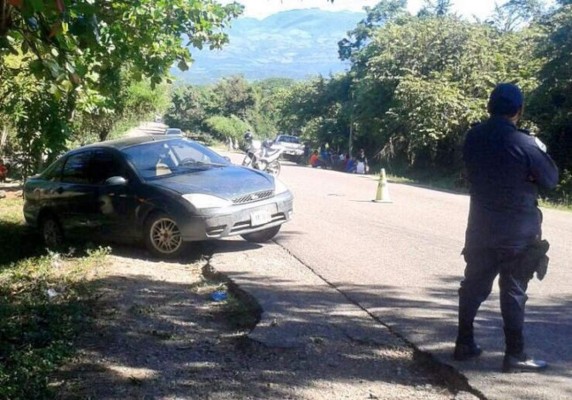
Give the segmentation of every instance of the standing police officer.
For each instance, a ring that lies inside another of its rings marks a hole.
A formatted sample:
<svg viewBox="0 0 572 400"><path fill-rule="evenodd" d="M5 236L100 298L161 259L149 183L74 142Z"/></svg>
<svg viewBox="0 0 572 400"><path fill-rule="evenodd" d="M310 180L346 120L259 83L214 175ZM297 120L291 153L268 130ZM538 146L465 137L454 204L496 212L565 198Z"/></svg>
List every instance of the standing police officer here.
<svg viewBox="0 0 572 400"><path fill-rule="evenodd" d="M473 323L479 307L491 292L494 279L499 275L500 303L505 335L505 354L503 362L503 372L546 369L546 362L528 357L524 351L523 329L527 287L533 273L525 261L532 247L538 244L541 238L541 213L537 206L538 187L554 188L558 181L558 170L551 158L546 154L544 145L537 139L523 131L517 129L516 124L522 115L524 99L521 90L515 85L503 83L495 87L490 96L488 105L489 119L469 130L464 143L463 154L470 185L470 209L463 253L466 263L466 267L459 291L459 323L454 358L460 361L479 356L482 349L474 342Z"/></svg>

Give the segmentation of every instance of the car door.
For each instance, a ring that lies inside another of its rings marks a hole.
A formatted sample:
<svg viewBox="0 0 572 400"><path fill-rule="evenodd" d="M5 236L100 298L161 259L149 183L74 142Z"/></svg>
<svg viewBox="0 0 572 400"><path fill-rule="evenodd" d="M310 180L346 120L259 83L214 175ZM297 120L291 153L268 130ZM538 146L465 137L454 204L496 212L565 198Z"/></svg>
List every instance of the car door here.
<svg viewBox="0 0 572 400"><path fill-rule="evenodd" d="M57 208L57 212L63 227L65 231L72 235L88 235L93 233L93 229L97 228L96 219L98 211L98 198L97 187L92 184L90 176L90 162L93 156L93 151L86 150L70 154L67 158L63 167L59 184L54 190L60 195Z"/></svg>
<svg viewBox="0 0 572 400"><path fill-rule="evenodd" d="M104 238L119 241L128 241L137 236L136 217L137 199L135 195L135 189L137 185L137 180L130 168L117 152L110 149L97 149L93 151L88 172L88 176L91 184L95 186L95 190L97 194L97 210L91 217L93 226L97 226Z"/></svg>

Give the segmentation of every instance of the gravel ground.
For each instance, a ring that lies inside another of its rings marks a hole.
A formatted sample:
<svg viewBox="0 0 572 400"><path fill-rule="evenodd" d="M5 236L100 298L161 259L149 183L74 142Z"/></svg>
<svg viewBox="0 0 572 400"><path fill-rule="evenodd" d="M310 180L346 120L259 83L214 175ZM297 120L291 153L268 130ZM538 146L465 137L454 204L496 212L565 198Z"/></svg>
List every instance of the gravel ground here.
<svg viewBox="0 0 572 400"><path fill-rule="evenodd" d="M97 302L94 327L78 339L79 353L75 360L60 371L55 381L61 399L89 398L98 399L339 399L469 399L468 393L456 391L445 386L439 376L414 358L414 352L398 339L383 346L345 341L332 341L316 336L303 348L287 349L269 348L249 339L246 334L258 316L256 307L247 307L244 295L233 295L237 290L231 287L228 301L214 302L210 296L215 290L227 289L225 283L218 281L209 272L208 259L198 255L190 255L183 262L175 263L158 262L144 258L143 250L130 248L110 256L107 265L93 271L91 278L97 289Z"/></svg>

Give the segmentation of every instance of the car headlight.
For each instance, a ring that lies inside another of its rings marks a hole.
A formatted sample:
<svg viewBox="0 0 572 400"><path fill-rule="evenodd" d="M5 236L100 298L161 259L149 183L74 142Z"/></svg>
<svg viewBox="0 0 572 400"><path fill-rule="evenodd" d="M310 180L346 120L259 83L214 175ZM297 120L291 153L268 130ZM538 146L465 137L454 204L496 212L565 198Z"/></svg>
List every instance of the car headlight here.
<svg viewBox="0 0 572 400"><path fill-rule="evenodd" d="M289 190L288 189L285 184L281 182L278 178L276 178L274 179L275 183L275 195L277 195L285 192Z"/></svg>
<svg viewBox="0 0 572 400"><path fill-rule="evenodd" d="M186 194L181 196L190 203L190 204L197 209L216 208L224 207L232 205L232 202L230 201L216 196L204 194Z"/></svg>

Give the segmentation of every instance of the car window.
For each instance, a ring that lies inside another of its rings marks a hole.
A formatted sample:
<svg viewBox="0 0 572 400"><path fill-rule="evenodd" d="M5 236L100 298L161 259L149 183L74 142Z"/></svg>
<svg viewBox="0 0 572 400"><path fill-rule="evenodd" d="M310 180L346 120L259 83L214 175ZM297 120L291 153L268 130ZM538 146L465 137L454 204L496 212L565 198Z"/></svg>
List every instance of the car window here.
<svg viewBox="0 0 572 400"><path fill-rule="evenodd" d="M57 160L48 167L41 175L43 179L50 181L56 181L60 180L61 176L62 169L65 161L65 157L62 157Z"/></svg>
<svg viewBox="0 0 572 400"><path fill-rule="evenodd" d="M157 167L160 159L166 157L161 153L169 151L160 143L152 142L134 146L122 150L126 157L133 165L138 174L144 179L158 176L157 175Z"/></svg>
<svg viewBox="0 0 572 400"><path fill-rule="evenodd" d="M92 154L89 164L88 171L88 178L90 183L95 184L104 184L107 179L116 176L120 176L127 178L125 169L123 165L117 157L109 151L103 150L95 150Z"/></svg>
<svg viewBox="0 0 572 400"><path fill-rule="evenodd" d="M189 169L200 169L214 166L227 165L228 163L225 159L213 151L198 143L184 139L175 139L166 141L154 142L137 145L122 150L126 157L133 165L140 176L144 179L148 179L176 173L184 173L189 172Z"/></svg>
<svg viewBox="0 0 572 400"><path fill-rule="evenodd" d="M215 152L197 142L185 140L180 140L176 141L169 141L169 146L171 149L177 160L178 165L187 165L191 162L203 163L221 165L219 164L227 165L228 161Z"/></svg>
<svg viewBox="0 0 572 400"><path fill-rule="evenodd" d="M63 168L61 180L68 183L89 183L89 178L88 171L91 152L82 152L69 156L66 161Z"/></svg>
<svg viewBox="0 0 572 400"><path fill-rule="evenodd" d="M294 136L279 136L278 141L282 142L299 144L300 143L300 139L298 137Z"/></svg>

